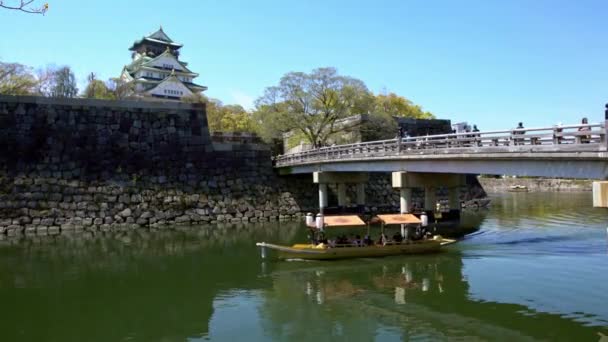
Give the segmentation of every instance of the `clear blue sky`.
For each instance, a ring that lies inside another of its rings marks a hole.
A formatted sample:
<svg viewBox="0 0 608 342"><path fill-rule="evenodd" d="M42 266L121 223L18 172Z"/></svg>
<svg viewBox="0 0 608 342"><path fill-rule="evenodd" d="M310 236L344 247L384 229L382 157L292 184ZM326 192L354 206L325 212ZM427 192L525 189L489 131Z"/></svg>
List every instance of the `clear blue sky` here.
<svg viewBox="0 0 608 342"><path fill-rule="evenodd" d="M316 67L334 66L343 74L361 79L376 93L385 90L405 96L441 118L476 123L481 130L511 128L520 120L528 127L578 122L584 114L593 122L603 121L603 106L608 100L608 1L544 1L539 0L479 1L319 1L271 1L195 0L173 1L139 0L117 1L48 0L51 8L45 17L0 10L0 60L40 67L48 64L69 65L74 69L81 85L89 72L96 72L101 79L116 76L130 59L129 48L133 41L155 30L161 25L173 40L183 43L181 58L200 74L197 82L210 87L206 94L227 103L238 103L247 106L268 86L276 84L283 74L290 71L309 71Z"/></svg>

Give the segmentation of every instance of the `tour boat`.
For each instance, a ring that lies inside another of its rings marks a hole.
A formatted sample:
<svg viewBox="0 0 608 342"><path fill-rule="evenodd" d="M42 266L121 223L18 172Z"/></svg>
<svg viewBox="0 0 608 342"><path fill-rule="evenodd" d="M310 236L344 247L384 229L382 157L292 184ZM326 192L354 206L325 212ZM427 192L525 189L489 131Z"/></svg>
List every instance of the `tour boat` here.
<svg viewBox="0 0 608 342"><path fill-rule="evenodd" d="M261 248L262 258L266 258L267 249L277 252L277 258L284 259L325 260L350 258L379 257L406 254L417 254L438 252L441 247L456 242L456 240L442 238L440 235L429 237L424 237L417 240L404 239L402 242L386 241L382 243L367 245L319 243L297 244L287 246L263 242L255 243ZM422 221L412 214L391 214L387 215L378 215L377 218L381 224L381 234L383 234L385 225L401 225L403 237L407 225L415 225L419 228ZM345 227L367 227L369 236L369 225L364 222L357 215L348 215L344 216L327 216L322 218L324 228ZM308 223L307 224L315 234L324 232Z"/></svg>

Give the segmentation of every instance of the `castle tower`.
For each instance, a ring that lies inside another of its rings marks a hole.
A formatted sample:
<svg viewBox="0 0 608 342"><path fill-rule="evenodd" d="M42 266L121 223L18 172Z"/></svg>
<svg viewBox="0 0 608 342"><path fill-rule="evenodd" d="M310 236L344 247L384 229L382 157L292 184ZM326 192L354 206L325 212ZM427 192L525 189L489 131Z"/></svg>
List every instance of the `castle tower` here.
<svg viewBox="0 0 608 342"><path fill-rule="evenodd" d="M196 84L193 81L198 75L187 68L187 63L179 60L179 50L183 45L174 42L168 37L161 27L157 31L135 42L129 50L132 51L132 62L124 67L120 78L127 83L134 83L135 92L142 95L175 100L205 91L207 87Z"/></svg>

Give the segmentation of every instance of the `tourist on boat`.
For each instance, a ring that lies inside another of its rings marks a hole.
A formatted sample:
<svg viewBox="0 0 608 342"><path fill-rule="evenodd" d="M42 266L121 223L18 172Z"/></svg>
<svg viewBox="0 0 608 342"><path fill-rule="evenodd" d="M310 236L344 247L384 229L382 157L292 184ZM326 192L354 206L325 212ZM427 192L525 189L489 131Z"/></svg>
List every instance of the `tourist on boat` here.
<svg viewBox="0 0 608 342"><path fill-rule="evenodd" d="M371 246L373 243L373 241L369 235L366 235L363 241L365 246Z"/></svg>
<svg viewBox="0 0 608 342"><path fill-rule="evenodd" d="M585 125L587 126L582 126L578 128L578 131L581 132L586 132L591 131L591 129L588 125L588 120L585 116L584 118L583 116L581 124ZM589 135L584 135L580 137L581 144L582 143L589 143L591 138L591 136Z"/></svg>
<svg viewBox="0 0 608 342"><path fill-rule="evenodd" d="M356 235L354 241L353 240L353 245L357 247L363 246L363 243L361 239L360 235Z"/></svg>
<svg viewBox="0 0 608 342"><path fill-rule="evenodd" d="M383 232L380 236L378 241L377 242L378 245L386 245L388 241L389 242L387 237Z"/></svg>
<svg viewBox="0 0 608 342"><path fill-rule="evenodd" d="M308 239L310 240L311 244L315 245L317 244L317 240L315 230L311 228L309 230Z"/></svg>
<svg viewBox="0 0 608 342"><path fill-rule="evenodd" d="M394 242L399 243L401 243L403 240L403 238L401 234L399 233L401 232L396 232L393 236L392 238Z"/></svg>
<svg viewBox="0 0 608 342"><path fill-rule="evenodd" d="M320 231L318 235L318 243L328 244L328 241L326 237L324 232L322 231Z"/></svg>

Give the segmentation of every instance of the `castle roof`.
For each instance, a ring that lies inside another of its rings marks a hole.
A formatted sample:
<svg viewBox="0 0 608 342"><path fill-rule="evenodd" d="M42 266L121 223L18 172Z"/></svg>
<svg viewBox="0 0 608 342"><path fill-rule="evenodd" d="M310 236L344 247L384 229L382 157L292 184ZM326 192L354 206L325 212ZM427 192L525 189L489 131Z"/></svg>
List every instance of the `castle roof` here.
<svg viewBox="0 0 608 342"><path fill-rule="evenodd" d="M158 30L134 42L134 43L130 50L135 50L137 47L145 42L149 42L159 44L171 46L176 49L180 48L184 45L175 42L169 38L167 34L163 30L161 26Z"/></svg>

